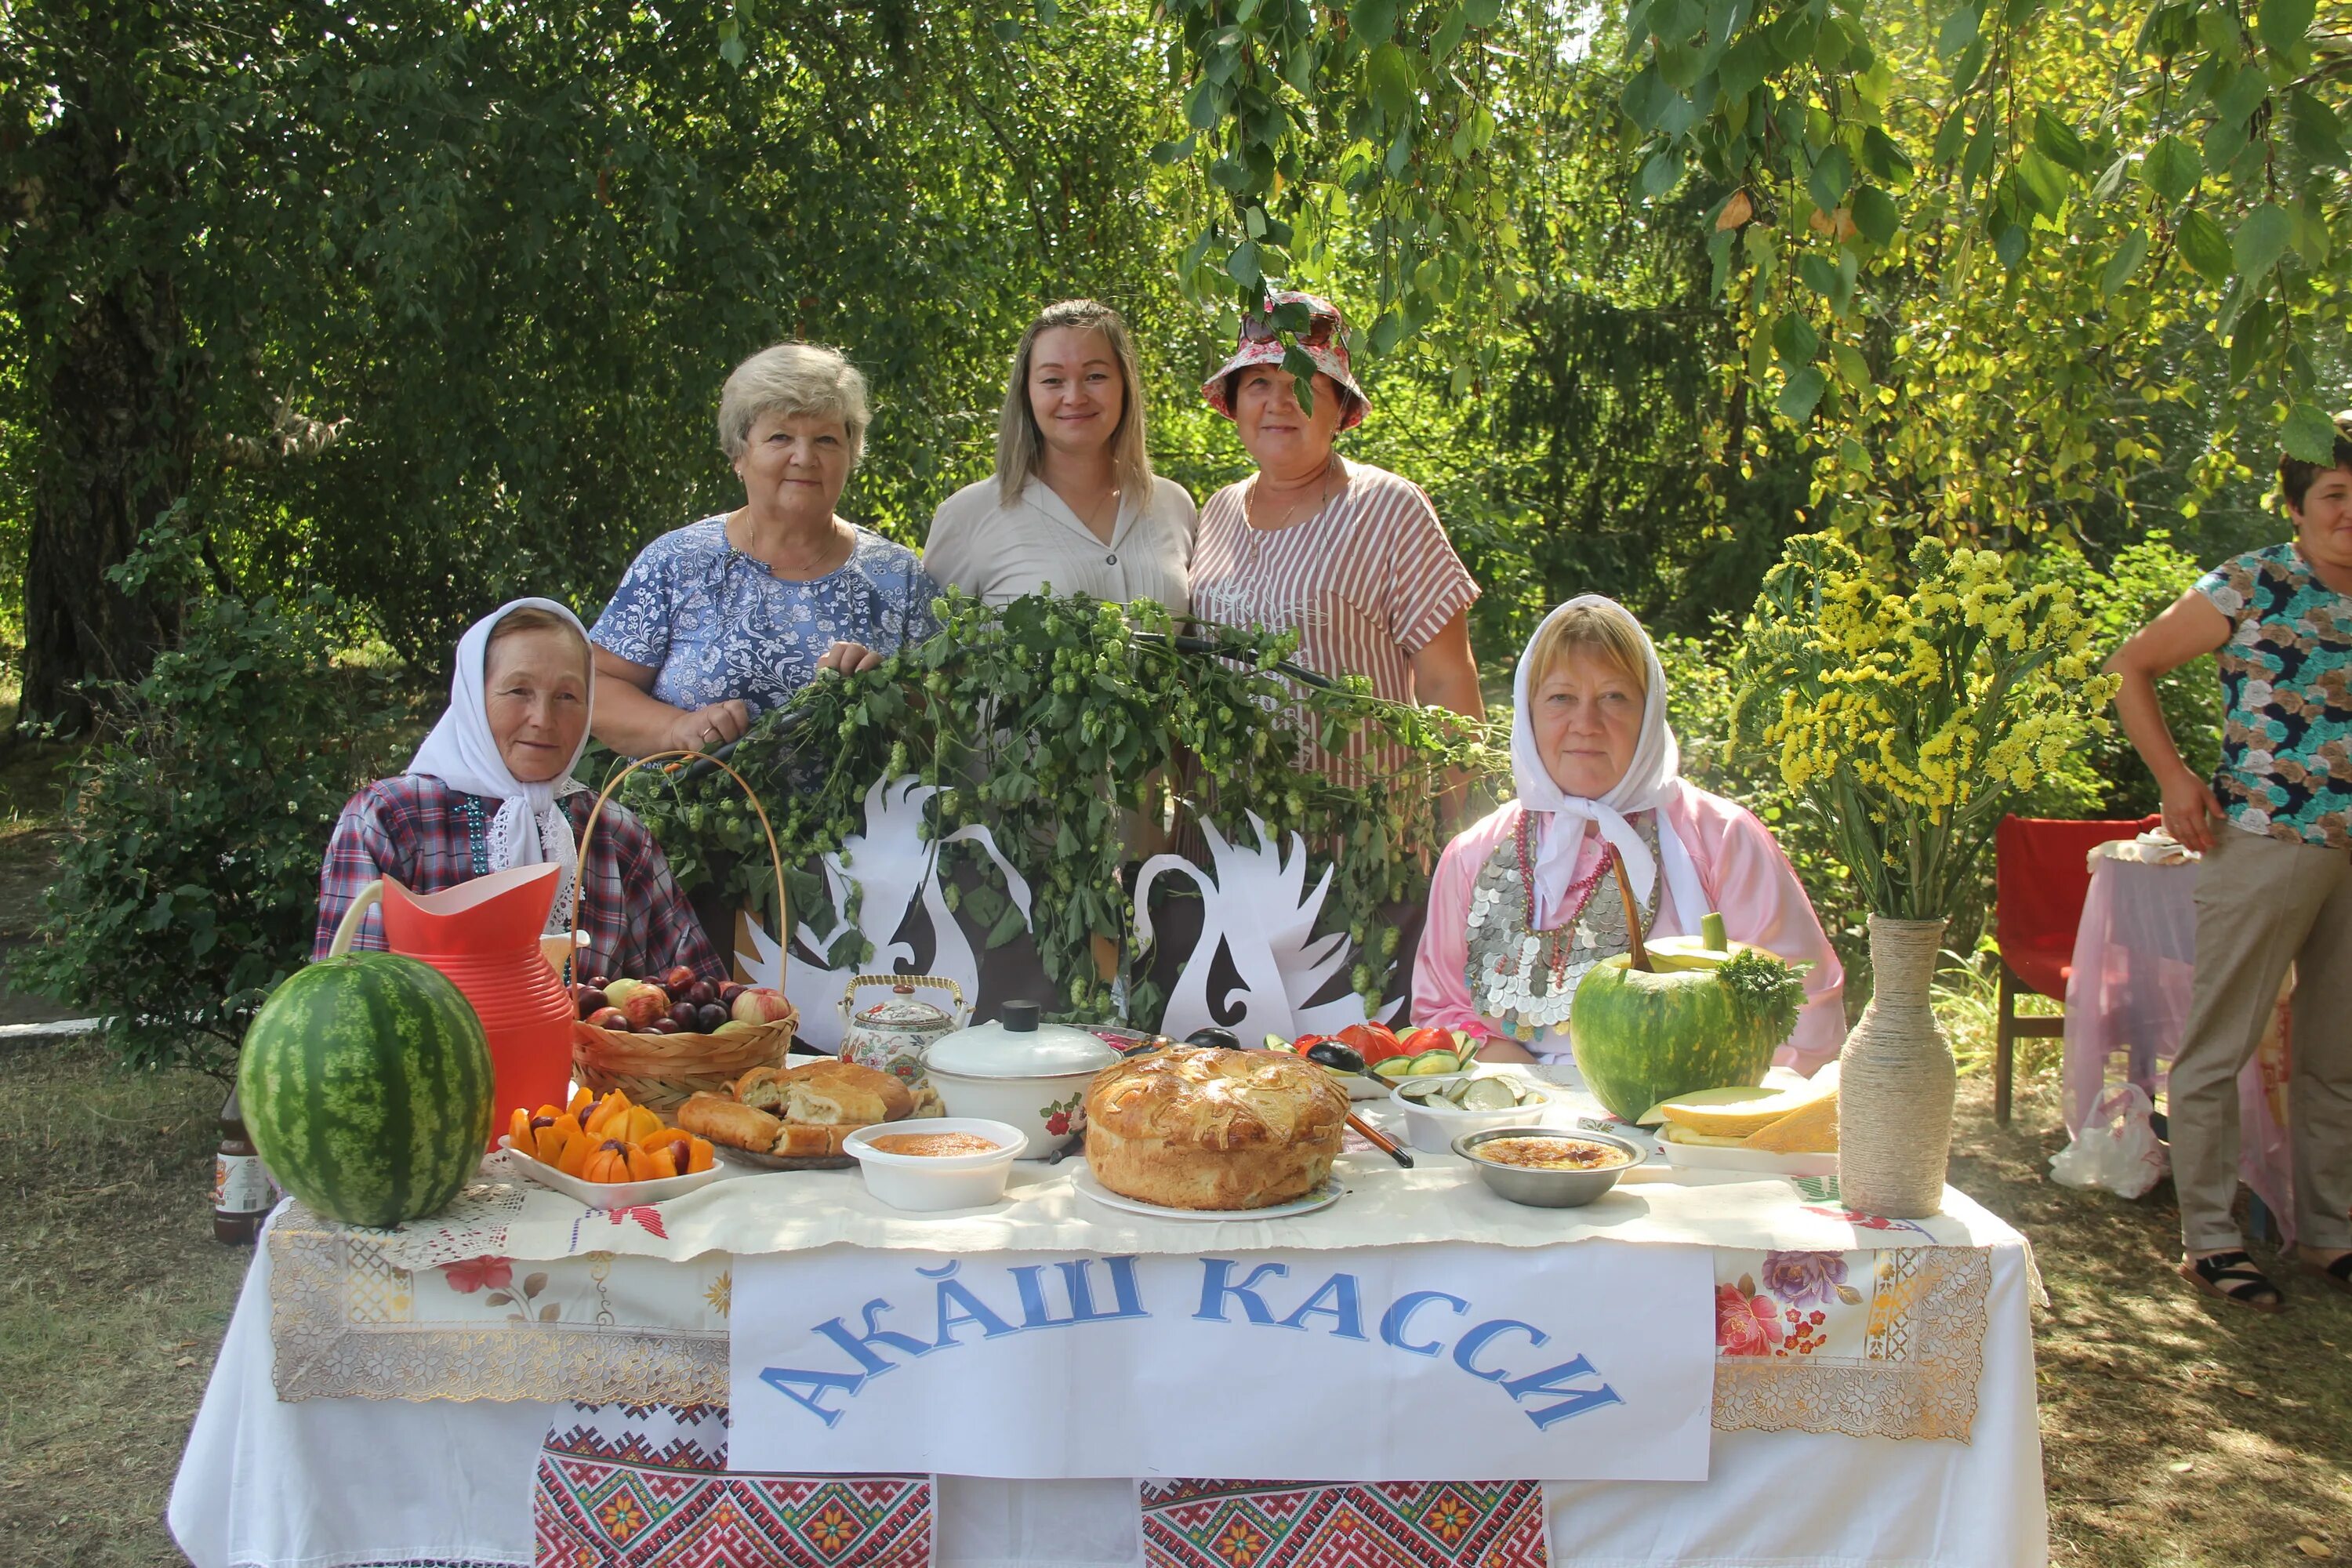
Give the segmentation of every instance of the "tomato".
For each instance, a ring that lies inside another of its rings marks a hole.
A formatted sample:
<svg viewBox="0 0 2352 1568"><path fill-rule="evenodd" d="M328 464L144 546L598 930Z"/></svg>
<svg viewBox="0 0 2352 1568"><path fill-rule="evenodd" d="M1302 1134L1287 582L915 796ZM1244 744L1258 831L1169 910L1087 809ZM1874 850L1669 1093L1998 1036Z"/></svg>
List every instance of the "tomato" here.
<svg viewBox="0 0 2352 1568"><path fill-rule="evenodd" d="M1351 1026L1339 1032L1339 1040L1357 1051L1369 1066L1402 1053L1403 1048L1393 1033L1384 1025L1375 1020Z"/></svg>
<svg viewBox="0 0 2352 1568"><path fill-rule="evenodd" d="M1433 1026L1424 1026L1409 1031L1401 1043L1401 1049L1407 1055L1419 1055L1433 1049L1455 1050L1457 1043L1451 1031Z"/></svg>

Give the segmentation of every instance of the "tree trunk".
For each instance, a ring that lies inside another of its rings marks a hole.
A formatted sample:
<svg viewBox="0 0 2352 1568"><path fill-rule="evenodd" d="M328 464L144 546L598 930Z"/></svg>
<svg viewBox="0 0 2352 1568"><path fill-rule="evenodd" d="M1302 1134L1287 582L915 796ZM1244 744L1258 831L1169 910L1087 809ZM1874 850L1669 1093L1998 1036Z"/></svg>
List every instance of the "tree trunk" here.
<svg viewBox="0 0 2352 1568"><path fill-rule="evenodd" d="M194 419L184 326L173 280L159 268L125 269L110 277L71 276L74 257L102 229L120 231L132 200L124 137L70 111L49 134L77 190L54 189L20 233L20 243L48 247L62 265L44 278L47 289L18 289L18 313L29 334L49 337L37 357L51 367L40 393L34 503L24 586L26 648L20 717L60 721L68 731L81 731L104 696L81 689L85 680L137 679L179 628L177 599L171 593L123 592L106 574L129 556L144 530L185 492L191 472Z"/></svg>

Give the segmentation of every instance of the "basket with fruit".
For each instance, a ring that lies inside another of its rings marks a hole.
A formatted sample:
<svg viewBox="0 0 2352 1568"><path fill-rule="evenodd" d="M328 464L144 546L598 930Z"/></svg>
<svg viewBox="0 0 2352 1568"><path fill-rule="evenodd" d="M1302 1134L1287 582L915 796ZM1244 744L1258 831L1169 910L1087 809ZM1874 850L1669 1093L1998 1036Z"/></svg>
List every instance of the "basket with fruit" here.
<svg viewBox="0 0 2352 1568"><path fill-rule="evenodd" d="M656 977L594 977L574 987L573 1063L576 1080L599 1094L620 1090L637 1106L669 1113L698 1092L717 1091L753 1068L781 1065L798 1023L797 1011L778 989L734 984L713 984L682 965ZM584 866L599 816L620 784L633 772L650 763L709 761L742 786L763 828L775 868L778 926L789 931L781 857L762 806L741 775L723 762L690 751L651 754L622 770L607 784L581 837L580 858Z"/></svg>

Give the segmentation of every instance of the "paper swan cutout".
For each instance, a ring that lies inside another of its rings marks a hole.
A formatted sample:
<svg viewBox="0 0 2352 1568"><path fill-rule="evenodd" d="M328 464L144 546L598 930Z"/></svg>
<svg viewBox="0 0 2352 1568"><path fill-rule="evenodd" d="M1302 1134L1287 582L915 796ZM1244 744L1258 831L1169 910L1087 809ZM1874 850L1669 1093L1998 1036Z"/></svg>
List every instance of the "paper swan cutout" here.
<svg viewBox="0 0 2352 1568"><path fill-rule="evenodd" d="M1269 837L1265 825L1253 812L1247 819L1258 840L1255 849L1231 844L1205 819L1198 824L1211 848L1213 866L1208 872L1179 855L1160 855L1145 863L1137 879L1135 915L1139 941L1147 946L1153 937L1149 901L1151 885L1162 871L1190 876L1204 899L1202 933L1171 992L1160 1028L1177 1039L1221 1021L1212 1006L1230 1016L1237 1002L1241 1016L1227 1024L1246 1046L1257 1046L1270 1033L1288 1040L1307 1032L1329 1033L1368 1018L1362 999L1351 990L1333 1000L1310 1005L1308 1001L1352 961L1351 944L1342 932L1315 938L1314 926L1331 878L1329 867L1310 893L1303 882L1308 858L1302 836L1290 834L1286 856ZM1222 998L1209 995L1211 975L1221 947L1229 953L1241 983Z"/></svg>
<svg viewBox="0 0 2352 1568"><path fill-rule="evenodd" d="M800 1014L798 1034L808 1044L828 1053L838 1049L844 1026L837 1004L852 977L859 973L891 973L911 969L915 949L896 936L908 912L919 900L936 936L929 973L955 981L968 1000L978 996L978 961L961 925L948 907L938 870L940 843L976 841L1005 878L1012 901L1026 923L1031 918L1030 887L1001 853L987 827L971 824L940 838L926 840L921 834L925 807L938 790L908 774L896 780L877 780L865 797L864 830L845 838L841 851L822 857L831 903L831 929L821 933L804 921L797 924L797 942L810 952L827 953L849 927L850 888L856 889L857 927L874 951L865 963L836 970L823 968L783 948L755 921L745 921L752 951L735 955L755 984L776 985L780 982Z"/></svg>

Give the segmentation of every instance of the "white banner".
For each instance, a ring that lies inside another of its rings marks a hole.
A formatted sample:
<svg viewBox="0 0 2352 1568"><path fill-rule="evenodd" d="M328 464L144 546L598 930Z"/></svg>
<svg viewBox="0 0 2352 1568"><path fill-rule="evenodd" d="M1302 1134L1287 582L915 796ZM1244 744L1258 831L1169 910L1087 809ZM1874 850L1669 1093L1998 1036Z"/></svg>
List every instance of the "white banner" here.
<svg viewBox="0 0 2352 1568"><path fill-rule="evenodd" d="M1591 1479L1696 1480L1707 1476L1715 1349L1712 1262L1707 1248L1591 1241L1528 1250L1449 1244L1359 1250L1097 1257L1007 1251L957 1257L841 1247L736 1258L732 1288L730 1468L755 1471L921 1472L1007 1478L1183 1477L1296 1480Z"/></svg>

